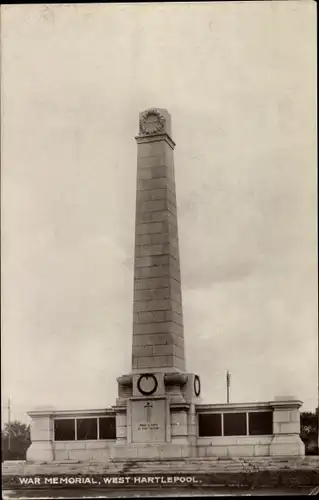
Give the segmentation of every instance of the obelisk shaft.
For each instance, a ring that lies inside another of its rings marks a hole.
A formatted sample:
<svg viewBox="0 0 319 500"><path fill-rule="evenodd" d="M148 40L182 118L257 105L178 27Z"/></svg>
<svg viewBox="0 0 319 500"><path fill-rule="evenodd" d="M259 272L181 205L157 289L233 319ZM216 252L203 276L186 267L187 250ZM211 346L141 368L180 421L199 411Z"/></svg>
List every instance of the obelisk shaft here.
<svg viewBox="0 0 319 500"><path fill-rule="evenodd" d="M134 307L132 365L133 371L184 371L185 367L182 304L178 234L173 151L174 144L170 136L170 116L165 110L153 109L140 114L140 132L136 139L138 144L137 173L136 225L135 240L134 293Z"/></svg>

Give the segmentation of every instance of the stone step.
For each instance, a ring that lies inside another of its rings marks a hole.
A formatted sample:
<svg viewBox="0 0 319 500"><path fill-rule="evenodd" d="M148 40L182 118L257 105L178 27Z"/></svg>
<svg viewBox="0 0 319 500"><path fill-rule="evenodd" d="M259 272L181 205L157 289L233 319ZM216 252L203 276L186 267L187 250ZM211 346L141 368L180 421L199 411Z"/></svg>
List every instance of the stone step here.
<svg viewBox="0 0 319 500"><path fill-rule="evenodd" d="M144 474L155 473L153 474L167 473L175 474L182 473L195 474L202 473L209 474L229 472L232 473L244 473L267 470L271 471L276 470L319 470L319 457L292 458L286 459L274 457L274 458L261 459L257 457L219 459L206 457L205 459L197 458L182 460L169 460L161 461L144 460L140 461L138 460L99 462L81 462L69 461L49 463L16 463L4 462L2 465L2 473L5 475L25 475L48 474Z"/></svg>

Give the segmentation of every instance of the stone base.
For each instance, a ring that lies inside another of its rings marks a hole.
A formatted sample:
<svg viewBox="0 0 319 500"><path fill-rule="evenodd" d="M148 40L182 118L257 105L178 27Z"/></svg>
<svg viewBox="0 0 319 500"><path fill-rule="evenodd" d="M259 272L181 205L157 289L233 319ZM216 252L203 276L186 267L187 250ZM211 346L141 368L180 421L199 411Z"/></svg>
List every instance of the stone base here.
<svg viewBox="0 0 319 500"><path fill-rule="evenodd" d="M305 454L305 447L299 436L295 434L289 435L249 436L229 436L205 438L199 438L197 444L197 457L225 457L229 458L238 457L270 457L274 456L285 457L303 457Z"/></svg>
<svg viewBox="0 0 319 500"><path fill-rule="evenodd" d="M153 444L142 444L120 445L115 445L111 452L112 456L112 459L148 459L161 460L177 458L183 458L196 456L196 449L190 445L174 444L167 443L157 444L151 443Z"/></svg>
<svg viewBox="0 0 319 500"><path fill-rule="evenodd" d="M54 456L52 442L46 441L34 441L30 446L27 451L27 462L51 462L54 460Z"/></svg>
<svg viewBox="0 0 319 500"><path fill-rule="evenodd" d="M299 435L295 434L283 434L281 435L275 435L273 438L269 448L270 450L270 456L305 456L305 446L301 439Z"/></svg>
<svg viewBox="0 0 319 500"><path fill-rule="evenodd" d="M119 404L111 409L89 410L36 411L28 413L32 417L31 432L32 444L27 452L27 462L50 462L60 460L104 461L121 459L150 460L168 460L200 457L207 458L221 457L225 458L240 457L302 457L305 453L305 447L299 436L300 428L300 410L301 402L290 397L268 402L209 405L196 403L191 395L196 377L192 374L166 374L158 375L158 394L145 397L136 395L120 399ZM55 419L86 417L96 418L111 417L116 420L116 434L112 431L112 439L77 440L75 433L72 441L54 441ZM226 413L246 413L246 430L247 434L228 436L222 431L220 436L201 436L199 416L203 414L219 414L222 422ZM267 427L267 434L257 435L249 434L250 412L267 412L272 418L272 427ZM133 377L124 377L130 384Z"/></svg>

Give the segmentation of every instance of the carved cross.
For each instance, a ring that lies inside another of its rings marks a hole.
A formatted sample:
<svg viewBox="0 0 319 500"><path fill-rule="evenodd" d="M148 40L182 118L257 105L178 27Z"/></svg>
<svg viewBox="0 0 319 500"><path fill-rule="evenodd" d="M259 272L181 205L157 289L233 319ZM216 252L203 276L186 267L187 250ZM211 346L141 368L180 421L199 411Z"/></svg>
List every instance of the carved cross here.
<svg viewBox="0 0 319 500"><path fill-rule="evenodd" d="M150 422L151 414L151 408L153 407L152 403L148 402L144 405L144 408L146 408L146 421L149 422Z"/></svg>

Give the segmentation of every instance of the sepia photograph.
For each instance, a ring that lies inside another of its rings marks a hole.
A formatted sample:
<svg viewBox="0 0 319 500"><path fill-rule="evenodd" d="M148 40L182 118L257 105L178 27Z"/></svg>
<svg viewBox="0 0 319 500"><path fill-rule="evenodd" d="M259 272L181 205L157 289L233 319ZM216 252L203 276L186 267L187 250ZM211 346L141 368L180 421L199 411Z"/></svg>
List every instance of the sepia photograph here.
<svg viewBox="0 0 319 500"><path fill-rule="evenodd" d="M33 4L1 5L1 194L2 490L5 499L98 497L102 498L319 494L319 437L317 198L317 91L316 4L311 0Z"/></svg>

